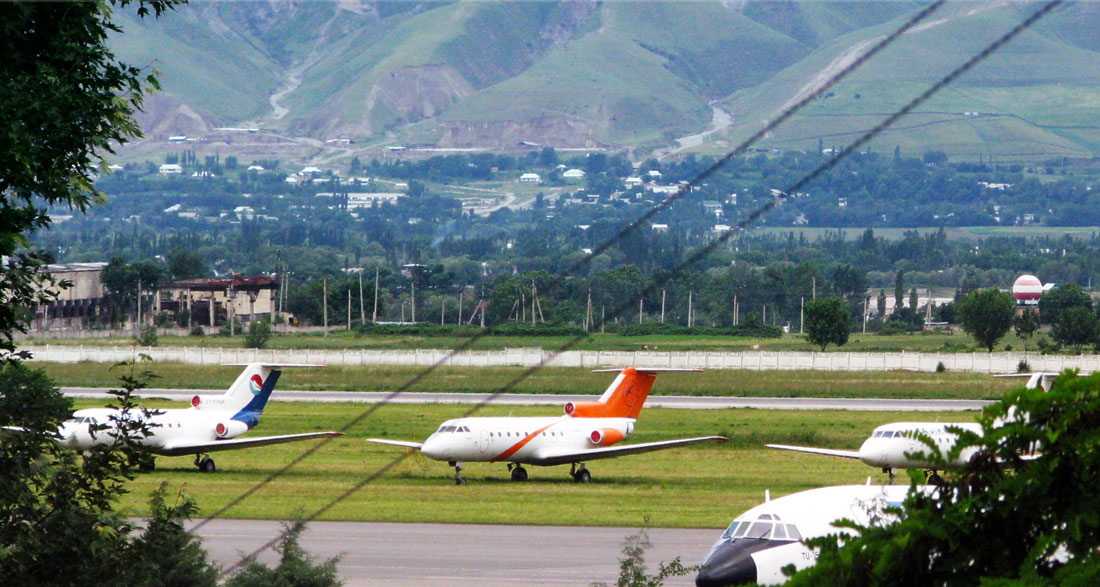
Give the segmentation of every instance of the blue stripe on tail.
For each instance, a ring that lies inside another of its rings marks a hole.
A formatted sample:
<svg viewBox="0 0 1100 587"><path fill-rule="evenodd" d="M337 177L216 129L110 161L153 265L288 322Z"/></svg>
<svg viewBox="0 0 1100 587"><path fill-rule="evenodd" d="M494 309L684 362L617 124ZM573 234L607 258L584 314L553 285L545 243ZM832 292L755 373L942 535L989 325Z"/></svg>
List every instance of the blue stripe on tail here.
<svg viewBox="0 0 1100 587"><path fill-rule="evenodd" d="M234 415L231 419L243 422L250 429L259 424L260 417L273 390L281 374L280 370L272 370L264 383L263 387L259 393L255 395L247 405Z"/></svg>

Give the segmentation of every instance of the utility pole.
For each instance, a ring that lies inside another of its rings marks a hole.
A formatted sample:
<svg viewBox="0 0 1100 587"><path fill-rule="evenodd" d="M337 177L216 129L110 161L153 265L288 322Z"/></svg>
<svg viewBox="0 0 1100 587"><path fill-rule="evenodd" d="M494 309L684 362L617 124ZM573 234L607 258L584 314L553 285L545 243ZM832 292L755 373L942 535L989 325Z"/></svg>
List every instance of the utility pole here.
<svg viewBox="0 0 1100 587"><path fill-rule="evenodd" d="M866 334L867 317L868 309L869 297L865 292L864 301L862 327L862 333Z"/></svg>
<svg viewBox="0 0 1100 587"><path fill-rule="evenodd" d="M661 313L660 323L663 324L665 323L666 296L666 291L665 289L662 290Z"/></svg>
<svg viewBox="0 0 1100 587"><path fill-rule="evenodd" d="M816 276L815 276L813 277L812 278L812 298L815 302L816 300Z"/></svg>
<svg viewBox="0 0 1100 587"><path fill-rule="evenodd" d="M601 334L605 334L606 314L606 307L604 304L601 308Z"/></svg>
<svg viewBox="0 0 1100 587"><path fill-rule="evenodd" d="M536 312L537 292L536 285L534 279L532 279L532 299L531 303L532 309L532 327L536 326Z"/></svg>
<svg viewBox="0 0 1100 587"><path fill-rule="evenodd" d="M465 285L460 290L458 305L458 316L456 324L461 325L462 323L463 301Z"/></svg>
<svg viewBox="0 0 1100 587"><path fill-rule="evenodd" d="M415 296L416 292L415 288L416 284L415 279L412 281L411 296L411 319L413 323L416 323L416 298Z"/></svg>
<svg viewBox="0 0 1100 587"><path fill-rule="evenodd" d="M766 318L766 304L763 305L762 323L765 324L767 323Z"/></svg>
<svg viewBox="0 0 1100 587"><path fill-rule="evenodd" d="M361 267L358 275L359 279L359 295L360 317L360 322L365 324L365 312L363 294L362 267Z"/></svg>
<svg viewBox="0 0 1100 587"><path fill-rule="evenodd" d="M327 278L323 278L323 316L324 332L324 336L327 337L328 333L328 326L327 303Z"/></svg>
<svg viewBox="0 0 1100 587"><path fill-rule="evenodd" d="M376 271L374 287L374 304L372 316L372 323L377 322L378 308L379 286L379 269L376 265Z"/></svg>
<svg viewBox="0 0 1100 587"><path fill-rule="evenodd" d="M229 320L231 332L230 331L231 336L235 336L235 315L234 292L233 287L234 281L234 277L231 276L228 292L227 305L228 303L227 314Z"/></svg>
<svg viewBox="0 0 1100 587"><path fill-rule="evenodd" d="M693 326L693 291L689 290L689 300L688 309L687 324L689 328Z"/></svg>
<svg viewBox="0 0 1100 587"><path fill-rule="evenodd" d="M644 299L643 298L640 298L639 301L638 324L643 324Z"/></svg>
<svg viewBox="0 0 1100 587"><path fill-rule="evenodd" d="M593 325L593 319L591 293L590 287L588 290L586 310L584 323L585 325L584 332L589 332Z"/></svg>
<svg viewBox="0 0 1100 587"><path fill-rule="evenodd" d="M737 326L739 323L739 311L738 298L738 294L735 293L734 298L733 318L734 326Z"/></svg>
<svg viewBox="0 0 1100 587"><path fill-rule="evenodd" d="M804 296L801 298L800 311L800 328L799 332L800 334L804 333L804 313L805 301Z"/></svg>
<svg viewBox="0 0 1100 587"><path fill-rule="evenodd" d="M441 296L441 316L440 325L442 326L444 325L445 315L445 296Z"/></svg>
<svg viewBox="0 0 1100 587"><path fill-rule="evenodd" d="M136 326L136 330L139 334L142 324L142 312L141 287L142 283L140 279L139 279L137 287L137 307Z"/></svg>
<svg viewBox="0 0 1100 587"><path fill-rule="evenodd" d="M350 287L347 293L347 317L346 330L350 331L351 327L351 303L352 293Z"/></svg>

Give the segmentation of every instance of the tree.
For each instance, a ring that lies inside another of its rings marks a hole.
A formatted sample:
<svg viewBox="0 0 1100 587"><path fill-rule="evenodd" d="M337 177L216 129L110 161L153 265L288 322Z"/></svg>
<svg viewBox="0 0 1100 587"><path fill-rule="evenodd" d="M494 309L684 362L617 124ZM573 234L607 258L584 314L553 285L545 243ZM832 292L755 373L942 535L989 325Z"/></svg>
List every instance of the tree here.
<svg viewBox="0 0 1100 587"><path fill-rule="evenodd" d="M1096 342L1100 331L1100 320L1091 308L1076 306L1061 311L1057 320L1052 327L1051 334L1052 338L1060 344L1074 347L1076 352L1080 352L1082 346Z"/></svg>
<svg viewBox="0 0 1100 587"><path fill-rule="evenodd" d="M117 146L140 134L132 113L141 106L146 90L159 87L152 73L118 61L107 46L108 35L120 30L112 21L111 6L105 2L58 3L46 2L0 2L0 37L5 45L0 65L0 161L0 257L11 257L0 272L0 290L6 294L0 308L0 351L14 352L13 332L23 330L19 308L50 300L49 278L39 271L48 258L42 253L28 250L27 234L50 227L47 206L60 206L81 211L98 199L92 181L105 156L112 154ZM145 16L152 10L157 15L174 6L175 0L139 1L138 15Z"/></svg>
<svg viewBox="0 0 1100 587"><path fill-rule="evenodd" d="M809 302L806 307L806 330L808 339L811 343L820 347L823 352L830 342L842 347L847 341L849 336L849 312L842 299L837 297L831 297Z"/></svg>
<svg viewBox="0 0 1100 587"><path fill-rule="evenodd" d="M1058 378L1050 390L1018 388L980 415L981 434L963 432L949 455L957 454L968 445L979 448L977 456L958 474L947 476L941 490L928 494L911 494L900 513L901 521L885 526L857 527L859 537L848 539L836 535L816 541L821 549L815 566L796 574L788 585L979 585L1096 584L1100 577L1100 541L1095 513L1100 509L1100 491L1087 473L1100 468L1100 407L1100 374L1084 378L1067 372ZM1042 456L1028 461L1020 456L1035 452Z"/></svg>
<svg viewBox="0 0 1100 587"><path fill-rule="evenodd" d="M885 317L886 303L886 295L884 289L880 289L880 292L877 298L876 303L876 307L879 318L882 319Z"/></svg>
<svg viewBox="0 0 1100 587"><path fill-rule="evenodd" d="M244 336L244 347L251 348L259 349L263 348L271 337L271 329L270 325L266 319L250 322L248 329Z"/></svg>
<svg viewBox="0 0 1100 587"><path fill-rule="evenodd" d="M300 586L321 587L338 586L344 584L338 577L336 567L340 557L331 558L318 565L313 564L312 558L299 544L300 536L307 524L302 519L285 523L285 533L276 549L281 555L280 563L274 570L256 561L251 561L239 572L232 576L226 584L229 587Z"/></svg>
<svg viewBox="0 0 1100 587"><path fill-rule="evenodd" d="M1059 321L1061 313L1071 308L1080 307L1092 308L1092 301L1090 295L1080 286L1072 283L1056 286L1042 295L1039 305L1042 320L1049 324L1054 324Z"/></svg>
<svg viewBox="0 0 1100 587"><path fill-rule="evenodd" d="M1013 323L1013 328L1016 336L1023 340L1025 345L1025 353L1027 352L1029 340L1038 329L1040 325L1038 312L1029 308L1025 308L1023 312L1014 318Z"/></svg>
<svg viewBox="0 0 1100 587"><path fill-rule="evenodd" d="M996 287L969 293L958 305L958 313L963 329L991 352L997 341L1005 335L1012 326L1015 313L1015 301L1011 293L1000 291Z"/></svg>
<svg viewBox="0 0 1100 587"><path fill-rule="evenodd" d="M200 551L183 549L186 540L169 538L165 525L178 524L195 510L188 500L168 510L154 496L153 519L141 537L135 536L133 524L112 509L149 453L137 442L150 432L145 420L151 413L135 406L133 392L144 387L151 376L130 363L122 377L123 389L112 393L119 415L92 427L95 434L109 434L116 442L97 445L80 455L59 443L55 436L59 424L71 411L71 400L61 395L42 371L27 369L20 360L0 363L0 425L21 429L19 433L6 435L0 447L0 493L0 544L4 544L0 564L0 575L13 584L69 585L77 577L89 584L214 584ZM167 540L176 542L178 555L172 559L162 558L163 551L154 546Z"/></svg>
<svg viewBox="0 0 1100 587"><path fill-rule="evenodd" d="M904 270L899 269L896 273L894 289L895 313L903 307L903 297L905 292L904 283Z"/></svg>

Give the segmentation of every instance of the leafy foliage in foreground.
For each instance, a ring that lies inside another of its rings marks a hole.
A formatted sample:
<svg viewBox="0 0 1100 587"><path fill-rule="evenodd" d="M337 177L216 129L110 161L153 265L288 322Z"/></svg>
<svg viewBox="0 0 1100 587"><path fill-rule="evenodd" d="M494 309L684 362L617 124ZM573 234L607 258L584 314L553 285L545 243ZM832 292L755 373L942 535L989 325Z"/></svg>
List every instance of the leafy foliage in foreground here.
<svg viewBox="0 0 1100 587"><path fill-rule="evenodd" d="M1100 579L1100 518L1100 490L1095 483L1100 466L1100 374L1080 379L1069 373L1060 376L1049 393L1036 388L1014 391L980 417L984 435L963 434L953 452L969 445L982 448L969 466L932 495L911 495L905 503L902 522L884 527L862 527L860 537L843 542L837 535L815 541L822 549L816 566L794 575L791 585L859 585L1096 584ZM1020 457L1036 449L1042 455L1030 461Z"/></svg>
<svg viewBox="0 0 1100 587"><path fill-rule="evenodd" d="M318 565L313 564L312 558L299 544L300 536L307 526L304 520L286 522L284 535L276 549L282 555L279 565L273 569L253 560L227 582L227 587L268 587L272 586L319 587L334 587L344 584L337 576L336 567L340 557L331 558Z"/></svg>

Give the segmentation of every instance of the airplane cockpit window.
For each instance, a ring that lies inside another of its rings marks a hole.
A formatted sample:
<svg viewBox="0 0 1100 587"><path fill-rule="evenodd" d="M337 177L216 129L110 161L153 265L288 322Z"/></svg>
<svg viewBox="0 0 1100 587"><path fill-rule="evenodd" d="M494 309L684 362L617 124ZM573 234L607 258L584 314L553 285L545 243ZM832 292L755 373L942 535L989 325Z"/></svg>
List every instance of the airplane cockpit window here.
<svg viewBox="0 0 1100 587"><path fill-rule="evenodd" d="M783 541L800 541L802 537L795 525L782 523L777 516L769 514L762 514L755 521L745 520L734 520L723 534L721 540L732 540L744 538Z"/></svg>

